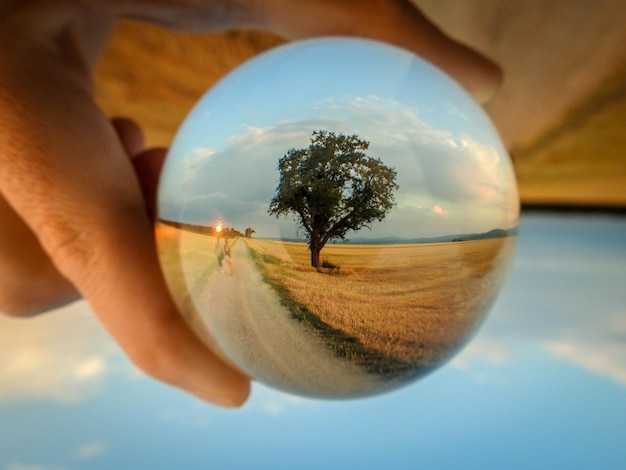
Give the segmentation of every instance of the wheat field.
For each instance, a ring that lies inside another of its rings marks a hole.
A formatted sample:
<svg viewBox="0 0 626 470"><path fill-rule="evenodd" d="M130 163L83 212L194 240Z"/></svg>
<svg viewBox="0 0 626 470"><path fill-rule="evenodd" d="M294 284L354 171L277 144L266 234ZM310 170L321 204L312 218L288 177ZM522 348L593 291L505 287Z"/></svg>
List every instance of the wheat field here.
<svg viewBox="0 0 626 470"><path fill-rule="evenodd" d="M315 335L335 354L361 366L370 372L389 376L412 375L418 372L431 370L452 356L472 335L493 303L501 285L515 241L513 237L461 242L402 245L356 245L346 244L326 245L321 254L322 263L329 267L316 270L310 266L310 254L307 244L244 238L234 241L239 250L249 254L244 257L234 257L235 282L242 282L239 295L248 295L248 304L253 305L257 300L246 289L244 281L236 279L246 270L258 271L269 289L279 294L274 309L285 312L285 321L301 324L301 336ZM204 339L214 348L215 342L195 304L204 290L216 282L213 274L217 269L211 237L161 224L157 226L160 256L166 277L179 306L187 320Z"/></svg>
<svg viewBox="0 0 626 470"><path fill-rule="evenodd" d="M365 349L402 362L427 367L445 360L463 344L479 325L496 295L507 267L506 260L514 245L512 239L499 238L486 240L452 243L405 245L327 245L321 253L327 265L339 268L318 271L309 266L310 255L306 244L250 239L244 240L263 265L264 276L275 285L282 286L291 298L332 328L344 332L346 336L357 340Z"/></svg>

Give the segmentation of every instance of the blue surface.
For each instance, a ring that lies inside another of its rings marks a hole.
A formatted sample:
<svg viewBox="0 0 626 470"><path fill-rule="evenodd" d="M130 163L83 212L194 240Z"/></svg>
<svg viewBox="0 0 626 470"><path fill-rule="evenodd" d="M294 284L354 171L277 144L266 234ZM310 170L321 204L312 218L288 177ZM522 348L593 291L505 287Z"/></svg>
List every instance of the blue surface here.
<svg viewBox="0 0 626 470"><path fill-rule="evenodd" d="M39 319L22 321L0 318L0 451L0 470L25 470L140 468L395 468L445 469L450 468L517 468L620 469L626 466L626 218L532 216L523 216L517 258L509 282L493 312L476 338L447 366L411 386L381 397L354 401L324 402L288 396L257 385L248 404L240 410L226 411L205 405L181 392L144 377L133 369L80 303Z"/></svg>

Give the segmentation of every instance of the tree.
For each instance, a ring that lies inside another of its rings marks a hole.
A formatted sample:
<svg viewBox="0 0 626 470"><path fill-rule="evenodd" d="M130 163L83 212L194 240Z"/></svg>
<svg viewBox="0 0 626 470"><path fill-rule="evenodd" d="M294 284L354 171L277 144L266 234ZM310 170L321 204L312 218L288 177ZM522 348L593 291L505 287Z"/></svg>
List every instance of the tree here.
<svg viewBox="0 0 626 470"><path fill-rule="evenodd" d="M321 130L312 133L310 146L302 149L290 149L278 162L280 177L275 196L271 201L268 212L277 217L292 213L307 234L311 256L311 266L320 267L320 253L328 241L334 239L346 240L346 233L350 230L357 231L364 227L371 228L371 222L382 220L395 204L394 191L398 189L395 170L384 165L380 159L365 155L370 143L355 135L349 136Z"/></svg>
<svg viewBox="0 0 626 470"><path fill-rule="evenodd" d="M252 238L252 234L256 233L256 232L253 228L249 227L245 229L244 236L247 238Z"/></svg>

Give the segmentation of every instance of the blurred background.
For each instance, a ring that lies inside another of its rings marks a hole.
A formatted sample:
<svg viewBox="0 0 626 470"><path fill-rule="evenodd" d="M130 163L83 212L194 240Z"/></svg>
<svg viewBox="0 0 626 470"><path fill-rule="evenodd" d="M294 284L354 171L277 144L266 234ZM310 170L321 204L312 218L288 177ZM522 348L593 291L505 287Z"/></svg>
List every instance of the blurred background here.
<svg viewBox="0 0 626 470"><path fill-rule="evenodd" d="M499 63L505 72L504 86L485 107L499 131L515 162L523 203L534 204L626 206L625 122L626 115L626 8L622 0L552 0L548 1L490 0L414 0L431 19L452 37L471 46ZM280 38L266 33L235 32L197 36L169 31L135 22L121 22L113 41L97 72L98 101L110 115L129 115L145 125L149 142L156 145L168 145L180 123L198 98L226 73L248 58L284 42Z"/></svg>
<svg viewBox="0 0 626 470"><path fill-rule="evenodd" d="M80 302L33 320L0 319L0 470L19 470L177 468L515 468L626 469L626 252L626 4L621 0L415 0L427 15L452 36L489 55L505 69L504 86L486 108L511 153L517 173L523 208L517 257L507 285L486 324L470 344L445 367L416 384L381 397L341 402L311 400L286 395L255 384L251 401L239 411L221 411L141 375L95 322L86 304ZM193 36L123 20L97 71L97 100L110 115L128 115L145 125L150 145L168 145L190 107L218 79L246 59L283 42L279 37L251 31Z"/></svg>

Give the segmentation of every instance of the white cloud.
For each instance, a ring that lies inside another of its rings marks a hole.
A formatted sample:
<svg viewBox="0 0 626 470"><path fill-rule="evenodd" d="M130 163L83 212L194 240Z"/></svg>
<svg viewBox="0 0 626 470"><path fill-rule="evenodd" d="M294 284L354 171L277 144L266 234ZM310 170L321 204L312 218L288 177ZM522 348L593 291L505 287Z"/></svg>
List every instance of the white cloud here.
<svg viewBox="0 0 626 470"><path fill-rule="evenodd" d="M166 423L168 427L174 426L184 428L204 429L210 427L214 421L214 417L212 413L212 409L203 403L194 401L189 403L192 406L183 407L179 406L162 410L159 414L159 418Z"/></svg>
<svg viewBox="0 0 626 470"><path fill-rule="evenodd" d="M445 217L449 217L449 214L447 210L445 210L442 206L438 204L434 204L431 209L433 214L437 216Z"/></svg>
<svg viewBox="0 0 626 470"><path fill-rule="evenodd" d="M272 416L281 415L288 412L291 408L305 406L309 407L316 406L316 401L272 389L260 383L255 382L253 392L249 406L251 409L255 409L266 415Z"/></svg>
<svg viewBox="0 0 626 470"><path fill-rule="evenodd" d="M0 402L8 402L36 398L64 402L80 400L90 396L99 390L110 368L107 364L108 358L119 351L102 329L85 303L80 302L32 319L17 319L0 316L0 355L3 359L0 363Z"/></svg>
<svg viewBox="0 0 626 470"><path fill-rule="evenodd" d="M103 454L108 448L108 444L104 441L100 440L96 440L88 443L78 448L72 452L72 458L76 460L89 460L97 457Z"/></svg>
<svg viewBox="0 0 626 470"><path fill-rule="evenodd" d="M283 414L286 408L284 403L278 400L266 400L260 404L261 408L266 414L270 415L274 415Z"/></svg>
<svg viewBox="0 0 626 470"><path fill-rule="evenodd" d="M197 173L197 172L204 162L208 161L215 153L215 149L199 147L194 149L193 153L185 157L180 163L182 166L182 179L181 184L185 184L191 181Z"/></svg>
<svg viewBox="0 0 626 470"><path fill-rule="evenodd" d="M192 162L196 162L198 165L216 153L214 149L198 147L194 151L192 155L187 159Z"/></svg>
<svg viewBox="0 0 626 470"><path fill-rule="evenodd" d="M587 327L570 321L564 328L544 331L535 338L524 338L522 334L518 336L513 332L505 337L483 334L471 341L463 351L451 361L451 366L475 377L477 364L481 363L506 371L506 367L513 362L519 362L523 349L517 349L521 343L528 342L552 355L558 359L602 377L609 379L626 388L626 328L623 313L613 315L601 315L602 320L613 319L610 323L599 323L595 326Z"/></svg>
<svg viewBox="0 0 626 470"><path fill-rule="evenodd" d="M93 379L103 375L105 371L106 366L104 361L102 357L93 356L79 363L76 367L74 373L74 377L80 381Z"/></svg>
<svg viewBox="0 0 626 470"><path fill-rule="evenodd" d="M452 366L460 370L470 370L472 362L479 361L494 366L504 366L510 362L513 356L510 346L503 342L487 337L478 337L469 343L462 352L451 361Z"/></svg>
<svg viewBox="0 0 626 470"><path fill-rule="evenodd" d="M13 461L6 465L5 470L63 470L63 467L43 465L30 463L26 463L21 461Z"/></svg>
<svg viewBox="0 0 626 470"><path fill-rule="evenodd" d="M576 340L565 337L564 339L543 341L543 346L547 351L559 358L593 373L611 379L622 386L626 387L626 329L622 326L621 330L616 326L618 322L613 322L614 328L607 329L606 333L595 338L580 338Z"/></svg>
<svg viewBox="0 0 626 470"><path fill-rule="evenodd" d="M270 416L281 415L287 413L292 409L296 407L316 407L316 401L265 387L264 386L262 391L258 385L255 388L255 398L257 398L255 405L262 413Z"/></svg>
<svg viewBox="0 0 626 470"><path fill-rule="evenodd" d="M446 111L448 115L460 118L466 121L469 121L469 117L464 113L457 107L448 101L445 105Z"/></svg>

